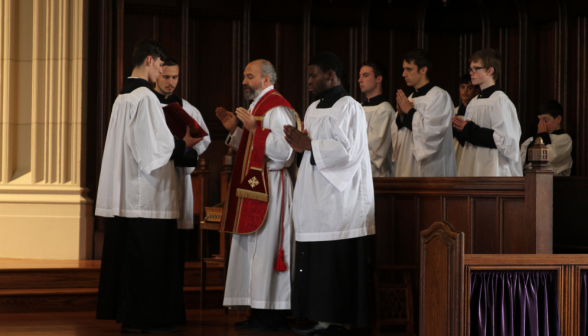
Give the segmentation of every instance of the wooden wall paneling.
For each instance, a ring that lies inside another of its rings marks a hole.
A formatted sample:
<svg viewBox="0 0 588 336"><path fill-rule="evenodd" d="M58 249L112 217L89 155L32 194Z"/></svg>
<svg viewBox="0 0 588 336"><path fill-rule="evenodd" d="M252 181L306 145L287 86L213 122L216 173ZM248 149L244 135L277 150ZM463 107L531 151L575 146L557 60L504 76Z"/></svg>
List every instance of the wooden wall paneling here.
<svg viewBox="0 0 588 336"><path fill-rule="evenodd" d="M555 62L556 66L557 87L556 94L557 99L562 105L564 109L563 115L564 121L564 126L567 119L567 88L568 82L567 78L568 66L568 19L567 2L564 0L557 0L558 17L557 20L557 35L556 58Z"/></svg>
<svg viewBox="0 0 588 336"><path fill-rule="evenodd" d="M528 58L529 30L529 22L527 14L527 5L524 0L518 0L516 1L519 14L519 43L518 50L519 48L518 69L518 91L519 101L517 108L519 119L521 125L526 125L527 121L527 96L528 74L529 65Z"/></svg>
<svg viewBox="0 0 588 336"><path fill-rule="evenodd" d="M444 202L444 211L445 215L443 220L450 223L454 227L456 231L464 233L465 253L473 253L473 238L472 234L471 209L470 205L471 201L469 197L445 197Z"/></svg>
<svg viewBox="0 0 588 336"><path fill-rule="evenodd" d="M181 52L179 57L180 67L181 65L179 83L180 89L179 94L187 99L190 90L189 83L189 77L190 75L192 62L190 50L190 7L189 0L182 0L181 15Z"/></svg>
<svg viewBox="0 0 588 336"><path fill-rule="evenodd" d="M88 43L88 63L97 65L88 67L88 95L87 112L88 124L86 138L86 159L86 186L89 190L89 197L96 201L97 188L101 169L103 150L106 139L107 129L109 122L111 104L113 100L112 92L113 66L112 48L113 34L112 24L113 20L114 4L111 0L90 1L90 12L95 14L89 16L89 32L88 37L90 41L96 41L96 43ZM94 259L101 259L103 242L105 218L97 216L94 220Z"/></svg>
<svg viewBox="0 0 588 336"><path fill-rule="evenodd" d="M443 198L440 196L434 196L432 197L419 197L418 202L419 210L417 210L420 215L419 222L419 232L427 229L434 223L443 220Z"/></svg>
<svg viewBox="0 0 588 336"><path fill-rule="evenodd" d="M497 197L488 198L482 197L473 197L472 202L472 220L475 224L473 235L474 240L473 244L473 253L478 254L484 253L489 254L498 254L501 252L500 248L501 244L499 232L500 226L497 210L499 206L498 199Z"/></svg>
<svg viewBox="0 0 588 336"><path fill-rule="evenodd" d="M530 251L525 253L549 254L553 254L553 171L549 170L540 171L534 170L526 172L525 183L526 183L525 192L525 219L523 229L534 244L528 247Z"/></svg>
<svg viewBox="0 0 588 336"><path fill-rule="evenodd" d="M394 197L393 210L394 237L418 237L419 231L418 229L416 197L412 196L406 197ZM408 239L395 239L396 243L392 247L394 258L394 264L409 265L416 265L418 260L418 247L415 240L406 238ZM413 209L413 211L406 211L406 209Z"/></svg>
<svg viewBox="0 0 588 336"><path fill-rule="evenodd" d="M522 224L525 220L524 205L524 200L517 198L501 198L500 203L501 212L500 214L501 218L500 219L502 230L502 244L501 253L510 254L530 253L527 247L534 245L534 241L529 233L522 229Z"/></svg>
<svg viewBox="0 0 588 336"><path fill-rule="evenodd" d="M302 119L307 107L304 103L303 98L308 95L307 80L300 75L307 72L308 66L304 64L304 39L301 33L304 29L302 21L304 17L300 16L300 22L285 22L280 24L280 32L281 42L277 48L280 58L277 70L278 74L279 90L295 109Z"/></svg>
<svg viewBox="0 0 588 336"><path fill-rule="evenodd" d="M584 253L588 252L588 242L585 240L588 235L588 226L586 226L586 219L588 216L588 210L585 205L588 198L588 178L584 177L554 177L553 182L553 235L554 253Z"/></svg>
<svg viewBox="0 0 588 336"><path fill-rule="evenodd" d="M375 238L376 240L376 260L375 265L380 266L391 265L395 264L395 249L390 250L389 247L395 245L396 241L396 226L394 220L394 198L389 195L376 195L375 198L376 209L375 216L376 223L382 223L382 225L377 225Z"/></svg>
<svg viewBox="0 0 588 336"><path fill-rule="evenodd" d="M124 34L124 25L125 13L124 8L125 4L125 0L116 0L116 42L116 85L115 85L117 94L121 91L124 79L124 57L125 53Z"/></svg>

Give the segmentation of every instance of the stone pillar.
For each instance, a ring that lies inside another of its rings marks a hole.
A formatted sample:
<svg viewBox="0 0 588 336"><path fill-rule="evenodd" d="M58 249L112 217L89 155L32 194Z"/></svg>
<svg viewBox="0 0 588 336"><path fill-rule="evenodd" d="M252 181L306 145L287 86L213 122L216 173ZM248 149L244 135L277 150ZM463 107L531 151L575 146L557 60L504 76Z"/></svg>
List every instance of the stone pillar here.
<svg viewBox="0 0 588 336"><path fill-rule="evenodd" d="M69 259L91 259L93 226L92 201L87 198L88 190L84 188L85 156L84 151L86 120L86 85L88 0L1 0L0 5L0 258Z"/></svg>

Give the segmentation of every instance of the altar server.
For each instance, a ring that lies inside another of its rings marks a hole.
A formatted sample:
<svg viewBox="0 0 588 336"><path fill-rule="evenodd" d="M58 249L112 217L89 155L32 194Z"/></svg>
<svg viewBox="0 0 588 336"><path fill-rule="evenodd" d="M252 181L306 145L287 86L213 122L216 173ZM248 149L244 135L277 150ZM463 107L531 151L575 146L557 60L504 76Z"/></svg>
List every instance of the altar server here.
<svg viewBox="0 0 588 336"><path fill-rule="evenodd" d="M242 83L245 98L253 101L248 109L237 107L236 116L222 107L217 108L216 115L230 133L225 144L238 151L221 224L221 231L233 234L223 305L233 308L252 308L252 314L248 320L236 324L237 328L262 331L288 329L286 317L291 307L291 254L292 248L291 207L293 186L288 168L295 159L294 152L284 138L283 125L297 126L296 113L288 102L273 88L278 76L271 62L257 59L246 66ZM237 118L243 122L244 129L237 126Z"/></svg>
<svg viewBox="0 0 588 336"><path fill-rule="evenodd" d="M472 84L480 86L481 92L468 104L464 120L456 116L452 119L453 126L459 133L459 140L464 146L459 165L458 176L522 176L522 170L520 160L519 142L521 135L521 130L517 115L515 106L504 92L502 92L496 82L499 77L501 66L500 55L494 49L484 49L474 53L470 58L470 72Z"/></svg>
<svg viewBox="0 0 588 336"><path fill-rule="evenodd" d="M528 149L538 137L542 138L543 142L550 150L550 155L549 166L554 172L554 176L570 176L573 162L571 154L572 148L572 138L561 128L561 124L563 115L563 107L555 100L549 100L539 106L538 116L539 120L537 134L529 138L522 144L520 153L523 169L529 169L528 154Z"/></svg>
<svg viewBox="0 0 588 336"><path fill-rule="evenodd" d="M190 157L190 162L185 162L179 165L175 162L175 168L177 187L180 216L178 220L178 231L179 239L178 243L179 253L179 277L183 288L186 247L186 230L190 230L194 228L194 215L193 210L194 204L191 174L198 162L198 158L206 149L211 141L210 136L208 135L203 138L198 138L196 144L193 148L193 155L185 155ZM179 65L176 60L170 57L165 62L163 66L161 75L157 78L153 91L159 100L162 107L169 105L167 104L177 103L208 133L208 129L199 110L185 100L179 97L173 93L178 83L179 77ZM181 314L185 319L185 309L181 308Z"/></svg>
<svg viewBox="0 0 588 336"><path fill-rule="evenodd" d="M162 109L156 96L149 88L149 83L153 83L161 72L161 67L167 54L159 43L151 39L139 41L133 52L134 69L114 103L105 145L96 203L96 216L106 217L104 245L98 296L97 319L113 319L122 324L122 332L175 332L173 324L182 320L179 311L182 287L178 278L177 221L179 215L176 180L173 160L182 159L186 147L193 147L197 140L191 137L188 129L183 140L175 139L167 127Z"/></svg>
<svg viewBox="0 0 588 336"><path fill-rule="evenodd" d="M471 76L467 73L460 77L459 82L459 90L460 94L461 102L459 106L455 107L455 115L463 120L465 114L467 105L475 96L479 94L479 86L471 84ZM454 128L454 149L456 158L456 162L458 166L460 160L463 147L460 143L457 137L458 133Z"/></svg>
<svg viewBox="0 0 588 336"><path fill-rule="evenodd" d="M416 88L414 92L407 98L402 90L397 90L397 110L391 128L391 132L393 151L392 161L396 164L396 177L451 177L456 175L456 163L452 137L451 119L454 114L454 108L449 93L430 82L429 75L431 64L428 53L420 48L406 54L403 63L403 75L408 86Z"/></svg>
<svg viewBox="0 0 588 336"><path fill-rule="evenodd" d="M368 268L368 255L369 235L375 234L374 193L368 144L367 125L362 106L347 94L340 81L343 67L337 56L329 52L316 54L310 61L308 85L311 92L320 99L310 105L305 116L305 132L301 132L292 127L285 126L286 138L294 150L303 154L294 195L293 216L297 242L296 249L294 287L292 303L294 316L319 322L310 329L295 329L301 335L327 334L338 335L349 333L349 325L370 326L373 291L372 276Z"/></svg>
<svg viewBox="0 0 588 336"><path fill-rule="evenodd" d="M360 69L358 82L361 90L365 95L366 99L362 104L365 114L368 130L368 143L370 154L372 174L373 177L385 177L394 176L394 167L391 162L392 150L391 152L390 122L395 111L390 103L386 101L382 92L382 83L386 74L384 66L376 62L366 61Z"/></svg>

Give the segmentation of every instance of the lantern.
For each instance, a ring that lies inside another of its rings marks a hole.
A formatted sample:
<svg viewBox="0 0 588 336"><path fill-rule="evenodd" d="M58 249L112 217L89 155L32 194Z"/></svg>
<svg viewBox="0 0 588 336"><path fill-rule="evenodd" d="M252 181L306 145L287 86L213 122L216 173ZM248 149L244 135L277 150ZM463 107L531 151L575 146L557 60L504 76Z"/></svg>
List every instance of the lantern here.
<svg viewBox="0 0 588 336"><path fill-rule="evenodd" d="M531 165L531 169L535 170L539 170L547 168L550 158L549 149L543 142L542 138L538 137L528 151L528 160Z"/></svg>

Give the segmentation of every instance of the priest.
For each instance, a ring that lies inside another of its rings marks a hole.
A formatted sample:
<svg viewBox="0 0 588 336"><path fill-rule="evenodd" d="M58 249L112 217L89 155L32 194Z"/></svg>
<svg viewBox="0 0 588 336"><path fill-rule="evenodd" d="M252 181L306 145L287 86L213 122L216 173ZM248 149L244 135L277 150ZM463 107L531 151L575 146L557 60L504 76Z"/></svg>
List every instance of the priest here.
<svg viewBox="0 0 588 336"><path fill-rule="evenodd" d="M180 216L178 220L178 231L179 239L178 243L179 253L179 278L183 287L185 259L185 250L187 235L186 231L194 228L194 220L193 209L194 205L191 174L198 163L198 158L207 148L211 141L210 136L208 135L202 138L197 138L197 144L188 152L184 156L187 160L180 161L178 160L174 161L176 177ZM162 73L156 80L153 91L159 100L162 107L175 103L179 104L200 126L206 133L210 133L199 110L185 100L174 94L174 91L177 86L179 79L179 65L175 59L169 57L165 62L162 68ZM185 309L181 308L180 313L185 321Z"/></svg>
<svg viewBox="0 0 588 336"><path fill-rule="evenodd" d="M341 83L343 65L335 54L326 51L310 59L308 85L309 91L320 98L309 106L305 115L304 133L290 126L285 126L286 139L292 148L299 153L304 153L299 170L292 209L296 240L296 261L293 295L293 313L296 318L305 318L318 323L309 329L294 329L300 335L326 334L335 335L348 334L350 325L369 327L372 314L373 281L368 265L368 247L370 243L370 236L375 234L375 214L374 193L368 142L367 125L361 105L348 95Z"/></svg>
<svg viewBox="0 0 588 336"><path fill-rule="evenodd" d="M416 90L408 98L402 90L398 90L396 97L398 107L391 128L391 132L393 151L392 161L396 164L396 177L454 177L457 171L453 143L451 119L454 114L453 104L448 93L431 82L429 78L429 73L431 66L429 55L425 50L418 49L405 54L403 64L403 76L408 86L412 87Z"/></svg>
<svg viewBox="0 0 588 336"><path fill-rule="evenodd" d="M385 68L382 64L371 61L366 61L360 69L358 82L361 90L367 99L362 104L365 114L368 130L368 144L370 153L372 177L387 177L395 175L394 168L391 161L392 154L390 132L390 122L395 111L390 103L386 101L382 92L382 84L386 73Z"/></svg>
<svg viewBox="0 0 588 336"><path fill-rule="evenodd" d="M501 61L499 53L492 49L483 49L474 53L470 58L470 73L472 84L480 86L481 92L468 105L464 118L453 117L452 122L453 126L459 133L458 137L460 142L464 147L459 164L458 176L522 176L522 166L520 162L519 142L521 135L521 130L515 106L504 92L502 92L496 82L498 80L501 68Z"/></svg>
<svg viewBox="0 0 588 336"><path fill-rule="evenodd" d="M273 88L278 76L273 66L268 60L256 60L245 66L243 83L244 97L252 102L248 109L238 108L234 114L219 106L215 113L229 133L225 144L238 151L221 222L221 231L233 233L223 304L233 309L252 308L252 313L248 320L236 324L236 328L260 331L272 331L288 328L286 317L291 307L292 230L291 208L293 184L288 170L296 156L284 138L283 125L297 126L297 114L286 99ZM238 127L237 118L243 122L243 128Z"/></svg>
<svg viewBox="0 0 588 336"><path fill-rule="evenodd" d="M160 76L162 64L167 57L165 49L157 42L146 38L138 43L133 52L134 69L113 105L104 151L96 201L96 216L106 217L103 254L98 295L97 318L115 320L122 325L121 332L172 332L176 330L173 324L182 321L179 311L182 288L178 278L177 221L179 212L177 188L173 161L183 159L185 149L196 145L197 140L191 137L188 128L183 139L175 139L166 125L164 114L157 97L148 87Z"/></svg>
<svg viewBox="0 0 588 336"><path fill-rule="evenodd" d="M528 155L528 150L537 138L541 137L544 143L550 150L549 166L554 172L554 176L570 176L573 162L571 154L572 148L572 139L561 126L563 115L563 107L555 100L549 100L539 106L538 113L539 122L536 134L525 141L521 146L521 162L523 165L523 170L529 168Z"/></svg>

